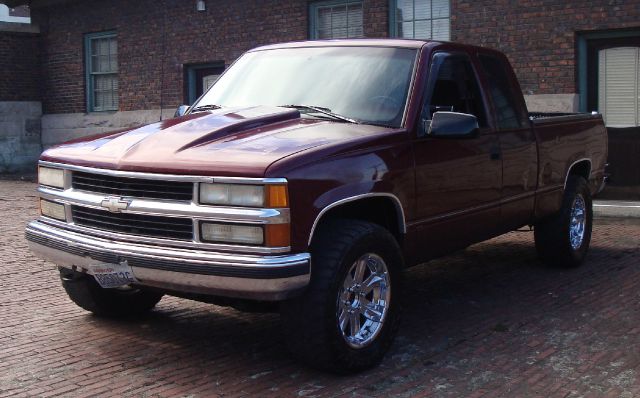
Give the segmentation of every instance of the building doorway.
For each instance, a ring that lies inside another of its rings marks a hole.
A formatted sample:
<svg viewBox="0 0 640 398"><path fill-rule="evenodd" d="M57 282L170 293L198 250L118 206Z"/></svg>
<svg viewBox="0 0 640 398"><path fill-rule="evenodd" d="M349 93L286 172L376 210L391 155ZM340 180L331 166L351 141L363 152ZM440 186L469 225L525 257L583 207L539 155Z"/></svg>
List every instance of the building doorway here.
<svg viewBox="0 0 640 398"><path fill-rule="evenodd" d="M578 76L580 91L580 107L583 112L597 111L603 115L609 136L608 158L610 178L610 184L614 186L629 186L640 187L640 31L610 31L608 32L593 32L580 35L578 41Z"/></svg>
<svg viewBox="0 0 640 398"><path fill-rule="evenodd" d="M224 60L212 63L188 65L185 66L185 102L191 105L210 87L211 87L223 72L225 68Z"/></svg>

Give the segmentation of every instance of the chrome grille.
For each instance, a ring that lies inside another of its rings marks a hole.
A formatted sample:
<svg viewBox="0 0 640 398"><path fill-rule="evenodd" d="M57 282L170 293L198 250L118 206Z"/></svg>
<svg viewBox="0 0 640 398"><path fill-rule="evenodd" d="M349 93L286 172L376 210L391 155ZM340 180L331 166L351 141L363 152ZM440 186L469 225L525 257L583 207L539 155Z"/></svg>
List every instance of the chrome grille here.
<svg viewBox="0 0 640 398"><path fill-rule="evenodd" d="M159 199L192 201L193 196L193 183L189 182L171 181L153 180L112 176L75 171L72 173L72 187L79 190L103 193L112 195Z"/></svg>
<svg viewBox="0 0 640 398"><path fill-rule="evenodd" d="M127 213L111 213L107 211L84 207L76 206L71 207L74 224L114 232L120 232L129 234L189 241L193 239L193 223L191 219L170 217L143 215Z"/></svg>

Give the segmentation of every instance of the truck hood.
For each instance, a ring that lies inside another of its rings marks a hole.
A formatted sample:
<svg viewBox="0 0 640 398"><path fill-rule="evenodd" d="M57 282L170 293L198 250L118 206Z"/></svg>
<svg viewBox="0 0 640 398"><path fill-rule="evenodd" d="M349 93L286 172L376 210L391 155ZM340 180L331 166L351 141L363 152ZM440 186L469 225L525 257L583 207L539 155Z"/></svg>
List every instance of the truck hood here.
<svg viewBox="0 0 640 398"><path fill-rule="evenodd" d="M331 145L360 138L387 129L377 126L361 125L302 118L297 110L285 108L260 106L248 108L226 108L209 112L203 112L167 120L133 129L67 142L44 152L41 160L117 170L181 174L258 177L264 176L268 166L287 156L316 147Z"/></svg>

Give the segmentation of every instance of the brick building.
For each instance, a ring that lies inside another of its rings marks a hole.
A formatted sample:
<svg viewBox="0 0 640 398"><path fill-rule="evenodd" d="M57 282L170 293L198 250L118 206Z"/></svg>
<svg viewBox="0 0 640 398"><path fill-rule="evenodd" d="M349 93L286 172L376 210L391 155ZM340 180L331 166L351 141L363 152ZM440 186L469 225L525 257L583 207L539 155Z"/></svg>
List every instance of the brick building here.
<svg viewBox="0 0 640 398"><path fill-rule="evenodd" d="M0 26L0 124L5 103L16 104L23 102L41 104L42 114L40 128L31 127L32 134L39 134L44 147L74 137L154 121L171 116L178 105L192 102L232 62L245 50L259 45L284 41L337 37L409 37L459 41L496 48L505 52L513 64L531 110L565 112L598 110L604 114L612 136L610 144L613 183L640 185L640 133L636 129L640 124L640 57L640 0L489 0L199 0L0 0L10 7L29 4L32 24L19 29Z"/></svg>

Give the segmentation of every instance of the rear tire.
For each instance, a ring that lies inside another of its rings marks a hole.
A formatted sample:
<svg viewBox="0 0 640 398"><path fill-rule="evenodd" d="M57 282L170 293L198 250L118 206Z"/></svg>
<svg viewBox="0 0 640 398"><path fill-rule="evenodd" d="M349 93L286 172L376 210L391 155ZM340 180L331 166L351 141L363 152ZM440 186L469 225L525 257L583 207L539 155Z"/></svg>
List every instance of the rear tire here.
<svg viewBox="0 0 640 398"><path fill-rule="evenodd" d="M106 289L101 287L91 275L86 274L64 268L59 268L61 281L64 288L71 300L82 308L99 316L110 317L125 317L137 315L144 313L150 310L159 302L163 295L162 293L144 290L136 287Z"/></svg>
<svg viewBox="0 0 640 398"><path fill-rule="evenodd" d="M549 265L562 268L569 268L581 265L588 251L591 239L593 215L592 210L592 201L590 191L585 179L579 176L571 175L568 179L560 212L536 224L534 229L535 245L540 258Z"/></svg>
<svg viewBox="0 0 640 398"><path fill-rule="evenodd" d="M402 257L396 240L388 231L378 225L357 220L332 220L321 224L313 241L311 250L312 260L311 281L303 295L282 303L281 310L286 343L294 356L309 366L334 373L345 374L357 372L377 365L390 347L398 327L400 312L400 305Z"/></svg>

